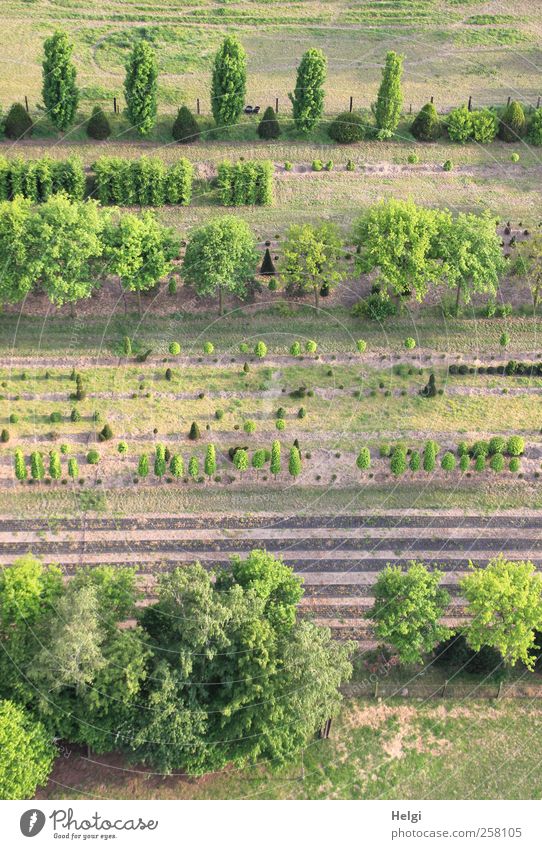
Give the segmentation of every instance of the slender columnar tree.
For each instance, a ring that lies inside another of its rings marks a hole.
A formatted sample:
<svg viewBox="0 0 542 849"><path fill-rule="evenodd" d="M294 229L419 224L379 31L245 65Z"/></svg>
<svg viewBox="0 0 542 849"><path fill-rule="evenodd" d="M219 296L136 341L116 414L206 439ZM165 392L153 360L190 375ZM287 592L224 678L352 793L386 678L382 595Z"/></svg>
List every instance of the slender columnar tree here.
<svg viewBox="0 0 542 849"><path fill-rule="evenodd" d="M79 95L76 83L76 69L71 59L73 46L69 41L66 32L58 31L44 42L43 79L42 92L44 103L51 121L58 130L66 131L74 121Z"/></svg>

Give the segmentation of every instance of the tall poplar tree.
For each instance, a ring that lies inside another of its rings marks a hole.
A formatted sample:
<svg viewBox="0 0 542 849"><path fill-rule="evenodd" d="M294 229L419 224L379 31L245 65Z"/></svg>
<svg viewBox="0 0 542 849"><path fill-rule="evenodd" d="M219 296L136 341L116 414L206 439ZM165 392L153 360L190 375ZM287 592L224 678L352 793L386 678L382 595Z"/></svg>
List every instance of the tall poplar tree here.
<svg viewBox="0 0 542 849"><path fill-rule="evenodd" d="M313 129L323 113L324 99L323 85L326 79L327 59L324 53L320 49L311 48L304 53L297 71L297 79L294 93L288 94L293 106L293 116L296 127L301 133L306 133Z"/></svg>
<svg viewBox="0 0 542 849"><path fill-rule="evenodd" d="M236 123L244 108L246 89L246 55L243 46L235 36L227 36L220 47L215 56L212 76L211 95L212 112L216 125L221 129L230 127Z"/></svg>
<svg viewBox="0 0 542 849"><path fill-rule="evenodd" d="M58 30L44 42L43 79L42 95L47 112L52 123L58 130L66 131L74 121L79 99L79 93L76 83L76 70L71 58L73 47L64 31Z"/></svg>
<svg viewBox="0 0 542 849"><path fill-rule="evenodd" d="M135 44L126 67L126 74L124 86L128 117L131 123L138 131L140 135L147 135L155 124L157 111L157 81L158 71L155 53L149 44L142 40Z"/></svg>

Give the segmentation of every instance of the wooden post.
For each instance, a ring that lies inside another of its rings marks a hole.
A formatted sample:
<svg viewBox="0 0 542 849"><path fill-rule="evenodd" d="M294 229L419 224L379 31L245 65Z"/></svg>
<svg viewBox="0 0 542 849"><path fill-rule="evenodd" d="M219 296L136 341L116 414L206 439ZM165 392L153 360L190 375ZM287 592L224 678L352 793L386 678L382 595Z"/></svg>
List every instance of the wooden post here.
<svg viewBox="0 0 542 849"><path fill-rule="evenodd" d="M472 111L472 96L469 96L468 105L468 110L469 112Z"/></svg>
<svg viewBox="0 0 542 849"><path fill-rule="evenodd" d="M276 98L275 113L278 114L279 110L279 100L277 96Z"/></svg>
<svg viewBox="0 0 542 849"><path fill-rule="evenodd" d="M29 113L29 108L28 99L26 95L25 96L25 105L27 113Z"/></svg>
<svg viewBox="0 0 542 849"><path fill-rule="evenodd" d="M539 95L538 97L537 102L537 108L539 108L540 107L540 103L541 99Z"/></svg>
<svg viewBox="0 0 542 849"><path fill-rule="evenodd" d="M510 104L511 100L511 96L508 96L507 103L508 107Z"/></svg>
<svg viewBox="0 0 542 849"><path fill-rule="evenodd" d="M434 96L431 96L430 101L431 104L433 104L434 100Z"/></svg>
<svg viewBox="0 0 542 849"><path fill-rule="evenodd" d="M115 95L113 98L114 115L115 114L117 113L117 100Z"/></svg>
<svg viewBox="0 0 542 849"><path fill-rule="evenodd" d="M444 682L443 686L442 695L443 699L446 695L448 686L448 682L447 678Z"/></svg>
<svg viewBox="0 0 542 849"><path fill-rule="evenodd" d="M409 114L412 114L412 104L410 104L409 109Z"/></svg>
<svg viewBox="0 0 542 849"><path fill-rule="evenodd" d="M374 695L375 700L377 698L378 698L379 683L378 680L375 682Z"/></svg>
<svg viewBox="0 0 542 849"><path fill-rule="evenodd" d="M200 100L201 99L197 98L197 115L200 115Z"/></svg>
<svg viewBox="0 0 542 849"><path fill-rule="evenodd" d="M502 689L503 684L502 679L499 683L498 690L496 698L498 701L501 697Z"/></svg>
<svg viewBox="0 0 542 849"><path fill-rule="evenodd" d="M351 114L353 107L353 98L351 95L350 97L349 111Z"/></svg>

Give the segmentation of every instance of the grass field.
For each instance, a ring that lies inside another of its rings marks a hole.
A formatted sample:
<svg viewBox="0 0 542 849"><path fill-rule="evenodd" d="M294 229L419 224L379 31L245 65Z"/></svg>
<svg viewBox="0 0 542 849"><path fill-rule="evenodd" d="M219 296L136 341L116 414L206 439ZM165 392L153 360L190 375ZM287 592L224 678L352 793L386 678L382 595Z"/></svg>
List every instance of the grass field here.
<svg viewBox="0 0 542 849"><path fill-rule="evenodd" d="M59 758L47 788L39 794L41 798L83 798L269 799L539 799L542 792L539 765L542 754L542 716L535 703L448 701L417 704L400 699L381 703L361 701L346 702L341 715L335 722L330 740L316 740L308 745L298 763L274 772L262 767L252 767L240 772L234 770L197 780L175 777L164 778L120 770L119 762L105 758L87 759L73 751L67 759Z"/></svg>

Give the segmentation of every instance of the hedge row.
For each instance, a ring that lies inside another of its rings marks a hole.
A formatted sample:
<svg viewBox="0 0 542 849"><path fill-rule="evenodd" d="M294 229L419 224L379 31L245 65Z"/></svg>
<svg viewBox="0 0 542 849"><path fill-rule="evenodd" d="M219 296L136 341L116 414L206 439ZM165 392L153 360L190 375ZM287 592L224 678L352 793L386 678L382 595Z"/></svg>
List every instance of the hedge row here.
<svg viewBox="0 0 542 849"><path fill-rule="evenodd" d="M134 161L121 158L103 156L99 158L93 165L96 181L96 194L102 205L113 204L125 206L135 205L146 206L161 206L167 203L186 206L190 203L192 190L193 166L186 158L182 158L167 168L159 158L142 157Z"/></svg>
<svg viewBox="0 0 542 849"><path fill-rule="evenodd" d="M221 203L226 206L257 205L271 205L273 201L273 165L269 160L259 162L243 161L232 164L228 162L221 163L218 168L218 184L220 192Z"/></svg>
<svg viewBox="0 0 542 849"><path fill-rule="evenodd" d="M0 201L13 199L17 195L21 195L33 202L45 202L51 195L63 191L71 200L80 200L84 197L86 180L81 160L76 157L71 157L64 161L55 161L45 157L35 160L25 160L18 158L10 160L0 156Z"/></svg>
<svg viewBox="0 0 542 849"><path fill-rule="evenodd" d="M525 376L529 377L536 376L542 376L542 362L538 363L526 362L511 360L505 365L491 366L470 366L466 364L451 364L448 370L450 375L483 374L507 376Z"/></svg>

